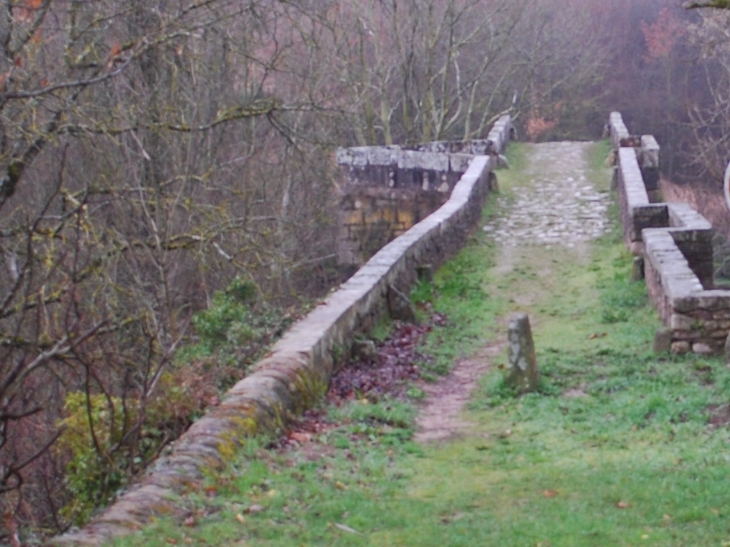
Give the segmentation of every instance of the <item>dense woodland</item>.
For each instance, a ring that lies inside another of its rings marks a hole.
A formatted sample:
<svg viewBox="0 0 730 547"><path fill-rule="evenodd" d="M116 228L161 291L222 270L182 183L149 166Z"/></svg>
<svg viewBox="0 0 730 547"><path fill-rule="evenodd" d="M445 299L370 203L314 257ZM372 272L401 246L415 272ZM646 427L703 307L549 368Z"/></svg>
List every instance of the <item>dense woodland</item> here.
<svg viewBox="0 0 730 547"><path fill-rule="evenodd" d="M335 147L483 137L497 115L510 111L524 140L598 139L610 110L621 110L630 130L655 134L663 147L664 174L689 186L717 188L729 154L730 10L685 10L678 0L78 0L10 0L0 5L0 512L0 544L56 533L88 518L247 369L261 349L305 309L308 302L340 280L334 258L334 213L339 178L332 154Z"/></svg>

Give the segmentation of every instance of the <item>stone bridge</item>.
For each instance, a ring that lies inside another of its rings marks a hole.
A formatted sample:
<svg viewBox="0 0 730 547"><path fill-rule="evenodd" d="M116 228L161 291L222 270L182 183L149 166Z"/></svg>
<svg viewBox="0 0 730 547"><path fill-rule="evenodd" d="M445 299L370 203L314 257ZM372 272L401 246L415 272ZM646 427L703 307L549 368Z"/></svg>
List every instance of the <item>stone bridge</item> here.
<svg viewBox="0 0 730 547"><path fill-rule="evenodd" d="M614 184L618 194L624 238L635 257L637 277L645 277L648 290L665 326L656 336L655 347L658 351L670 350L677 353L693 352L704 354L718 354L724 350L730 329L730 291L715 288L713 276L713 231L710 222L686 203L661 203L657 190L659 148L652 136L631 137L618 112L610 115L609 126L616 161Z"/></svg>
<svg viewBox="0 0 730 547"><path fill-rule="evenodd" d="M294 417L316 404L323 395L339 359L348 353L357 334L368 332L383 314L398 314L398 302L408 293L422 265L437 267L461 247L481 217L483 205L496 183L493 171L513 132L510 117L500 118L486 140L469 143L433 143L414 148L384 147L341 149L336 156L342 167L340 234L340 260L344 265L363 266L320 305L283 335L263 360L225 395L222 403L200 419L133 486L83 530L67 533L53 541L58 545L98 545L110 537L129 534L161 515L174 513L179 495L202 484L206 477L228 465L248 437L285 428ZM618 113L612 113L608 122L616 161L614 184L620 205L624 239L636 257L637 278L642 272L666 328L656 334L655 347L661 351L717 353L723 350L730 326L730 291L714 289L712 277L712 230L709 222L686 204L661 203L657 188L659 147L651 136L631 137Z"/></svg>

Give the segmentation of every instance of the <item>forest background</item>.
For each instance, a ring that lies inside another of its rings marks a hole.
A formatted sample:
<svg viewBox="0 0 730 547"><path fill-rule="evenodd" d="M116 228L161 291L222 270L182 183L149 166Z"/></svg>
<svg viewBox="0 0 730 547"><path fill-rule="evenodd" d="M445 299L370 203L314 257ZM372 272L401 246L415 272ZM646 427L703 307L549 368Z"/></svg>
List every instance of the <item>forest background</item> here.
<svg viewBox="0 0 730 547"><path fill-rule="evenodd" d="M665 187L691 200L714 221L722 253L730 224L721 200L721 179L730 151L730 17L721 10L686 10L678 0L96 0L15 0L0 5L0 513L0 544L22 529L40 535L57 533L85 520L202 413L311 302L343 279L335 258L337 192L341 178L332 156L335 147L481 138L499 114L510 111L524 140L597 140L610 111L619 110L630 128L655 135L661 144Z"/></svg>

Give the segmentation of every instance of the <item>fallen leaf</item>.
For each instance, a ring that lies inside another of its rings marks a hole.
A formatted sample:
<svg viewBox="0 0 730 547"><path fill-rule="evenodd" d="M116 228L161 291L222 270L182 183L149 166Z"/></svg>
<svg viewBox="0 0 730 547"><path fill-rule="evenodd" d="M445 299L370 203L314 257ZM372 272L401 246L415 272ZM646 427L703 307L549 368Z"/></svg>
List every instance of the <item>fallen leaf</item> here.
<svg viewBox="0 0 730 547"><path fill-rule="evenodd" d="M360 535L360 533L348 526L343 524L335 523L334 526L339 529L345 532L353 534Z"/></svg>
<svg viewBox="0 0 730 547"><path fill-rule="evenodd" d="M300 443L304 443L309 442L312 438L312 434L304 432L293 431L289 434L289 438Z"/></svg>
<svg viewBox="0 0 730 547"><path fill-rule="evenodd" d="M167 537L169 538L166 538L166 543L173 545L177 545L178 543L178 541L176 539Z"/></svg>
<svg viewBox="0 0 730 547"><path fill-rule="evenodd" d="M236 513L236 518L240 523L244 523L245 522L245 518L242 514L238 513L237 515Z"/></svg>
<svg viewBox="0 0 730 547"><path fill-rule="evenodd" d="M558 495L558 491L554 490L546 490L543 492L543 496L547 498L552 498L557 496Z"/></svg>
<svg viewBox="0 0 730 547"><path fill-rule="evenodd" d="M266 509L261 505L257 504L253 504L244 510L244 513L253 514L259 513L264 511Z"/></svg>
<svg viewBox="0 0 730 547"><path fill-rule="evenodd" d="M623 501L619 501L616 503L616 507L620 509L626 509L632 506L627 502Z"/></svg>
<svg viewBox="0 0 730 547"><path fill-rule="evenodd" d="M195 527L197 523L195 517L191 515L184 520L184 525L190 527Z"/></svg>
<svg viewBox="0 0 730 547"><path fill-rule="evenodd" d="M340 481L336 481L335 485L337 489L343 490L347 490L347 486L341 482Z"/></svg>
<svg viewBox="0 0 730 547"><path fill-rule="evenodd" d="M592 339L602 338L607 336L607 334L606 332L602 332L600 333L593 333L587 338Z"/></svg>

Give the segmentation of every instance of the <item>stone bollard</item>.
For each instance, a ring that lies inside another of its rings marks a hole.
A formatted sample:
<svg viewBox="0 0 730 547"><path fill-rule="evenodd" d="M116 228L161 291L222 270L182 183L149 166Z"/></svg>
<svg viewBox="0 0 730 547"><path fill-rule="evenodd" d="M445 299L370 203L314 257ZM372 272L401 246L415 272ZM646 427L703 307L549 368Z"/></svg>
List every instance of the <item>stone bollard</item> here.
<svg viewBox="0 0 730 547"><path fill-rule="evenodd" d="M509 326L508 338L509 346L508 350L509 354L510 370L507 377L507 383L511 386L520 394L532 392L537 389L539 378L535 349L528 317L526 314L519 314L512 319Z"/></svg>

